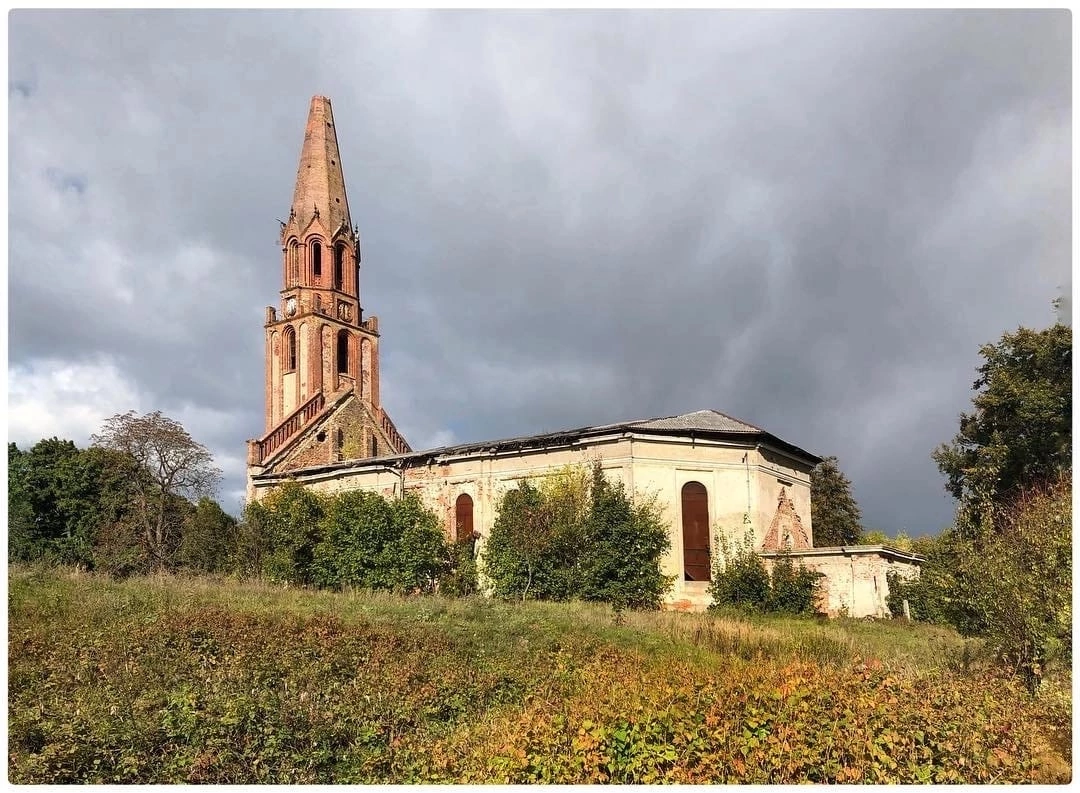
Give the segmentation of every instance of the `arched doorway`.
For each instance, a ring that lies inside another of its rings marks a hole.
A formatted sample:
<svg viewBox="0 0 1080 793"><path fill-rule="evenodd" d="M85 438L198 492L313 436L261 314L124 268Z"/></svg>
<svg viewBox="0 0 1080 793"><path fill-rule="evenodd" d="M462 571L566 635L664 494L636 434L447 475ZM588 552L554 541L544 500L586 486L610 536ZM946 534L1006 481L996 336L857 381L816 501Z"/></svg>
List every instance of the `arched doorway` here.
<svg viewBox="0 0 1080 793"><path fill-rule="evenodd" d="M467 540L471 542L473 539L473 501L470 495L462 493L457 499L455 506L455 541L460 542Z"/></svg>
<svg viewBox="0 0 1080 793"><path fill-rule="evenodd" d="M709 535L708 493L704 485L692 480L684 485L681 492L682 510L682 528L684 567L684 579L688 581L711 581L711 559Z"/></svg>

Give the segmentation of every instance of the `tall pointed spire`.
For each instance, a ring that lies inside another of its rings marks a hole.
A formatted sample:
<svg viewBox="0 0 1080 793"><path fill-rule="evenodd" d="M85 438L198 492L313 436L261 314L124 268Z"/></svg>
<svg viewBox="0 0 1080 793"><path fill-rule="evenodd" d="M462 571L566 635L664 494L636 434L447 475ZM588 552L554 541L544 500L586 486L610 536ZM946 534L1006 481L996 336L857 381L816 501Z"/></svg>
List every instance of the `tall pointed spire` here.
<svg viewBox="0 0 1080 793"><path fill-rule="evenodd" d="M312 97L305 133L290 216L290 225L301 233L314 217L318 217L328 233L333 236L344 223L346 229L351 229L349 210L330 100L326 96Z"/></svg>

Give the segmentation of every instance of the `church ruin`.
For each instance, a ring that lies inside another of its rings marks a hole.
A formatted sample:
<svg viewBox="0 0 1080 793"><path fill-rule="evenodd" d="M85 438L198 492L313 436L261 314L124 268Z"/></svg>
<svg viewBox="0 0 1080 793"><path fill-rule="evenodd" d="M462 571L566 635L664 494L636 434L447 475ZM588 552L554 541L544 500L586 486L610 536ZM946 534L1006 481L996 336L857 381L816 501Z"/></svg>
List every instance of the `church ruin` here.
<svg viewBox="0 0 1080 793"><path fill-rule="evenodd" d="M672 608L705 608L718 530L737 540L748 525L766 561L782 549L827 575L826 606L830 612L884 616L888 569L910 570L917 558L882 546L814 549L810 506L810 472L821 458L764 430L713 410L585 427L551 433L414 451L397 429L379 398L379 324L376 315L365 317L360 297L360 238L350 216L330 99L316 95L311 102L289 218L281 225L282 283L278 307L267 307L265 321L265 435L247 443L248 499L253 501L290 479L323 493L362 488L391 496L414 493L442 519L449 539L474 536L481 550L493 524L500 496L523 479L536 479L566 466L599 462L608 478L624 482L629 492L656 494L671 527L671 549L661 568L676 580L666 599Z"/></svg>

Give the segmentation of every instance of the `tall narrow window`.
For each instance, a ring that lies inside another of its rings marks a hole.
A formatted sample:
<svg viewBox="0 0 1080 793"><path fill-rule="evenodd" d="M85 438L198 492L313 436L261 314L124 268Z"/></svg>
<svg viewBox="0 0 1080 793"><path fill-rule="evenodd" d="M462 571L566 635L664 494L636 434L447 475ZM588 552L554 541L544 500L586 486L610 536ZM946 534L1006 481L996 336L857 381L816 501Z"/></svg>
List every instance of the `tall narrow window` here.
<svg viewBox="0 0 1080 793"><path fill-rule="evenodd" d="M349 371L349 339L347 331L343 330L338 332L337 341L337 369L338 373L347 374Z"/></svg>
<svg viewBox="0 0 1080 793"><path fill-rule="evenodd" d="M373 434L370 441L371 451L371 457L379 457L378 448L378 440Z"/></svg>
<svg viewBox="0 0 1080 793"><path fill-rule="evenodd" d="M707 489L700 483L692 480L683 486L681 494L684 567L684 578L688 581L711 581L711 560L708 527L709 523Z"/></svg>
<svg viewBox="0 0 1080 793"><path fill-rule="evenodd" d="M298 284L299 280L299 248L297 240L293 239L289 241L288 250L288 284L291 286Z"/></svg>
<svg viewBox="0 0 1080 793"><path fill-rule="evenodd" d="M455 540L460 542L473 539L473 501L470 495L466 494L460 494L456 501L455 508Z"/></svg>
<svg viewBox="0 0 1080 793"><path fill-rule="evenodd" d="M321 244L317 241L312 242L312 255L313 275L316 280L321 279Z"/></svg>
<svg viewBox="0 0 1080 793"><path fill-rule="evenodd" d="M297 362L297 354L296 333L294 328L290 326L285 329L284 334L283 356L284 354L283 370L287 372L295 371Z"/></svg>
<svg viewBox="0 0 1080 793"><path fill-rule="evenodd" d="M342 289L344 266L344 259L345 249L344 244L338 243L334 248L334 260L333 285L335 289Z"/></svg>

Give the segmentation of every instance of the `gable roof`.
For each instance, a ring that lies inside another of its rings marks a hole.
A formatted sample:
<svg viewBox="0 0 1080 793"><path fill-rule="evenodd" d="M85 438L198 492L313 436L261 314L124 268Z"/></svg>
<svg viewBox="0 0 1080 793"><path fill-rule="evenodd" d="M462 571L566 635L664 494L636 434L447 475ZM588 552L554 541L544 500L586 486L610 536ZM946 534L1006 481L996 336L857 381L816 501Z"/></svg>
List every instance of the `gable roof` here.
<svg viewBox="0 0 1080 793"><path fill-rule="evenodd" d="M754 440L765 443L815 465L822 459L755 426L714 410L700 410L674 416L643 419L495 440L465 443L396 455L348 460L290 471L285 474L267 473L254 475L253 479L267 479L285 475L304 474L358 467L374 464L386 466L397 465L421 464L442 458L473 453L526 450L571 443L579 440L622 432L679 437L722 439L726 438L743 442Z"/></svg>

